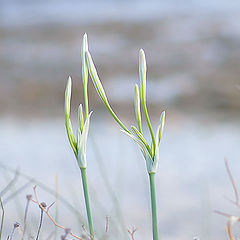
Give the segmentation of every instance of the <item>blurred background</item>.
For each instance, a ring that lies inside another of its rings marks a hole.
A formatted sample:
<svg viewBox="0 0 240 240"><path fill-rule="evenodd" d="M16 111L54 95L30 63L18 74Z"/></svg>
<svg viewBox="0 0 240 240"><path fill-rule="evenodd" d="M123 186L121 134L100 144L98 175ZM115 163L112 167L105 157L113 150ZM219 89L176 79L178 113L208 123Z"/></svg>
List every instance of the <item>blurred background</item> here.
<svg viewBox="0 0 240 240"><path fill-rule="evenodd" d="M144 48L147 57L148 71L147 94L152 123L156 128L160 114L165 109L167 114L165 130L161 146L159 170L157 177L158 208L160 237L165 240L186 239L226 239L225 227L227 219L214 213L215 209L237 215L239 212L229 200L235 198L224 165L224 158L228 159L233 174L239 183L240 103L240 5L239 1L223 0L204 1L191 0L181 1L175 0L165 1L123 1L111 0L107 1L55 0L0 0L0 149L1 189L14 177L14 168L29 176L28 179L21 174L3 197L6 214L4 229L4 236L10 233L14 221L22 223L26 201L25 194L33 194L32 187L37 181L39 198L49 204L56 199L56 190L68 203L57 197L58 221L80 235L86 218L79 170L66 136L64 121L64 91L67 78L70 74L73 80L72 113L71 119L76 130L77 107L83 100L83 92L81 80L81 46L83 33L88 33L89 47L111 104L121 118L129 126L135 123L134 119L133 98L134 86L138 81L138 50ZM95 226L100 236L104 236L106 216L109 216L108 239L130 239L126 229L138 228L134 239L151 239L151 221L148 182L144 160L137 146L119 131L118 127L105 110L90 80L89 82L90 109L94 111L91 120L90 134L88 144L88 174ZM31 204L28 233L32 236L36 235L40 213L37 207ZM47 239L55 234L54 227L46 217L43 224L42 239ZM55 216L55 206L51 214ZM63 232L58 230L57 237Z"/></svg>

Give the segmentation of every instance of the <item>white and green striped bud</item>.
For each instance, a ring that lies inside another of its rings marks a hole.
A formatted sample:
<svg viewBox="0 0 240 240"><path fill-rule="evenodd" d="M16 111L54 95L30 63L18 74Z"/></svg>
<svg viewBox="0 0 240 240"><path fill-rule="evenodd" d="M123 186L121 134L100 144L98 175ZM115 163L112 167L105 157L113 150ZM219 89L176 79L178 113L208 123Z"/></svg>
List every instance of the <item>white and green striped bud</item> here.
<svg viewBox="0 0 240 240"><path fill-rule="evenodd" d="M88 51L88 47L87 34L85 33L83 37L82 52L82 77L83 85L86 86L88 81L88 71L87 67L86 52Z"/></svg>
<svg viewBox="0 0 240 240"><path fill-rule="evenodd" d="M78 112L78 122L77 135L76 140L73 133L72 125L70 119L71 98L71 94L72 82L70 76L68 79L65 92L65 122L68 138L71 146L78 162L80 168L86 168L87 163L86 162L86 151L87 139L89 128L91 112L89 115L88 112L88 97L87 93L88 73L87 62L86 57L86 53L88 50L87 36L88 35L84 34L82 46L82 79L84 91L84 101L85 103L86 119L84 123L84 119L83 110L82 104L79 105Z"/></svg>
<svg viewBox="0 0 240 240"><path fill-rule="evenodd" d="M65 122L68 138L71 146L74 152L75 156L77 156L77 144L73 133L72 126L70 119L70 108L71 94L71 90L72 84L71 77L69 77L67 83L65 93Z"/></svg>
<svg viewBox="0 0 240 240"><path fill-rule="evenodd" d="M104 89L100 80L98 76L96 68L94 64L91 56L89 52L87 52L86 55L88 67L89 72L91 77L93 81L93 83L100 97L104 103L105 105L109 105L106 94L105 93Z"/></svg>
<svg viewBox="0 0 240 240"><path fill-rule="evenodd" d="M135 84L135 95L134 102L135 114L138 126L138 128L140 132L141 134L142 132L142 128L141 115L140 104L140 100L139 89L137 84Z"/></svg>
<svg viewBox="0 0 240 240"><path fill-rule="evenodd" d="M82 50L82 54L81 52L82 58L82 78L84 93L85 109L86 119L88 116L89 111L88 106L88 96L87 92L88 86L88 70L87 65L86 54L88 50L88 45L87 36L86 32L83 37Z"/></svg>
<svg viewBox="0 0 240 240"><path fill-rule="evenodd" d="M78 125L80 129L81 134L82 133L84 124L84 120L83 113L82 104L80 104L78 110Z"/></svg>
<svg viewBox="0 0 240 240"><path fill-rule="evenodd" d="M112 116L115 120L125 131L130 133L130 132L121 121L114 112L109 103L103 87L101 82L98 76L97 71L94 64L91 56L89 52L87 52L86 55L88 67L88 70L90 74L92 80L98 94L101 99Z"/></svg>
<svg viewBox="0 0 240 240"><path fill-rule="evenodd" d="M84 124L84 120L82 106L82 104L79 105L78 112L78 119L77 138L77 142L75 139L73 132L72 125L70 119L70 109L71 91L71 87L72 83L71 82L71 78L69 77L66 87L65 94L65 122L68 138L71 146L77 159L80 168L86 168L86 150L87 138L89 130L90 118L92 112L89 114Z"/></svg>
<svg viewBox="0 0 240 240"><path fill-rule="evenodd" d="M92 113L91 111L87 118L84 124L82 133L78 127L78 133L77 131L78 136L77 149L78 149L77 160L80 168L86 168L87 166L86 156L87 144L87 140L89 129L90 121L90 117Z"/></svg>
<svg viewBox="0 0 240 240"><path fill-rule="evenodd" d="M157 147L160 143L162 137L165 121L165 112L164 110L161 114L160 119L160 123L157 128L156 139L156 145Z"/></svg>
<svg viewBox="0 0 240 240"><path fill-rule="evenodd" d="M157 130L156 139L154 135L148 114L147 110L146 101L146 74L147 70L145 54L142 48L139 53L139 77L140 81L139 88L137 84L135 86L135 93L134 104L136 120L137 120L138 129L134 126L131 127L131 131L129 131L116 115L112 109L108 101L102 84L98 76L97 71L89 51L86 52L86 55L88 70L94 85L99 96L112 116L118 124L122 127L122 131L134 140L138 144L146 162L147 169L148 173L156 173L158 167L159 153L159 145L162 135L164 124L165 112L161 113L160 124ZM144 115L147 121L148 127L150 131L152 139L152 147L148 144L143 135L142 127L141 110L141 102L144 113ZM157 141L157 147L155 145Z"/></svg>
<svg viewBox="0 0 240 240"><path fill-rule="evenodd" d="M144 49L140 49L139 54L139 71L140 87L140 95L142 103L145 103L146 101L146 74L147 70L145 54L143 50Z"/></svg>

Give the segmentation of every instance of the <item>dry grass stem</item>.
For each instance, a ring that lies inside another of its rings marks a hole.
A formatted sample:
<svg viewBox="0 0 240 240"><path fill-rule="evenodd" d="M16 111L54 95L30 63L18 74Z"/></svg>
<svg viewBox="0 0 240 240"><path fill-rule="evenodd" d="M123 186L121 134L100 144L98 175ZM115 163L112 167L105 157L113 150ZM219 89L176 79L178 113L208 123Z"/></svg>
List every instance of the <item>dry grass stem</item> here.
<svg viewBox="0 0 240 240"><path fill-rule="evenodd" d="M11 187L16 181L19 175L19 172L16 170L13 178L1 192L0 193L1 198Z"/></svg>
<svg viewBox="0 0 240 240"><path fill-rule="evenodd" d="M240 207L239 202L239 196L237 188L233 177L231 173L231 171L229 167L229 165L227 159L224 159L225 165L227 172L228 175L232 185L234 191L235 197L235 204L239 207Z"/></svg>
<svg viewBox="0 0 240 240"><path fill-rule="evenodd" d="M109 227L109 216L106 216L106 221L105 232L108 233Z"/></svg>
<svg viewBox="0 0 240 240"><path fill-rule="evenodd" d="M1 197L0 198L0 204L2 212L1 222L0 231L0 240L2 239L2 235L3 227L4 220L5 212L3 204Z"/></svg>
<svg viewBox="0 0 240 240"><path fill-rule="evenodd" d="M232 231L232 227L236 222L240 222L240 218L236 216L216 210L214 212L223 216L227 217L228 219L226 228L229 239L230 240L235 240L235 238ZM235 201L230 201L238 207L240 207L239 200L239 194L236 186L235 181L233 177L230 169L229 166L227 159L224 159L226 170L232 185L235 196Z"/></svg>
<svg viewBox="0 0 240 240"><path fill-rule="evenodd" d="M29 208L29 204L32 198L32 195L27 195L26 197L27 201L25 209L24 218L24 225L23 229L22 240L24 240L24 238L26 231L27 223L26 225L27 219L28 210Z"/></svg>

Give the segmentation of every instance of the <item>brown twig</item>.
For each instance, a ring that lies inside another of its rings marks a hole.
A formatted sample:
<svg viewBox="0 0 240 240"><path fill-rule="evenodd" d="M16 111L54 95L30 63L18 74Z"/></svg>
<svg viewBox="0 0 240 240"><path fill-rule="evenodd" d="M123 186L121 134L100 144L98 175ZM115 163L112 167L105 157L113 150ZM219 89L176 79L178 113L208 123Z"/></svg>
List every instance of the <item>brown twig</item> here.
<svg viewBox="0 0 240 240"><path fill-rule="evenodd" d="M132 240L134 240L134 235L137 230L138 229L133 227L132 231L131 232L128 228L128 232L130 235Z"/></svg>
<svg viewBox="0 0 240 240"><path fill-rule="evenodd" d="M232 232L232 226L230 225L232 225L230 221L228 221L227 226L227 232L230 240L235 240L235 239Z"/></svg>
<svg viewBox="0 0 240 240"><path fill-rule="evenodd" d="M231 216L227 223L227 232L230 240L235 240L235 236L234 238L232 230L232 225L239 221L240 221L240 218L235 216Z"/></svg>
<svg viewBox="0 0 240 240"><path fill-rule="evenodd" d="M238 206L240 206L239 203L239 196L237 188L233 177L231 173L231 171L229 167L227 159L225 158L224 160L226 169L227 171L227 173L231 182L231 186L232 185L235 196L235 204Z"/></svg>
<svg viewBox="0 0 240 240"><path fill-rule="evenodd" d="M105 232L108 233L109 227L109 216L106 216L106 221Z"/></svg>
<svg viewBox="0 0 240 240"><path fill-rule="evenodd" d="M218 214L223 216L228 217L230 218L232 215L226 213L216 210L213 211Z"/></svg>
<svg viewBox="0 0 240 240"><path fill-rule="evenodd" d="M46 207L42 206L38 199L36 191L36 186L34 186L33 190L34 192L35 200L33 199L31 199L31 201L37 204L47 216L54 225L66 231L67 230L70 228L67 228L57 223L49 213L50 207L54 204L51 204L46 210ZM70 235L75 238L81 240L82 240L84 239L80 237L70 231L69 234Z"/></svg>
<svg viewBox="0 0 240 240"><path fill-rule="evenodd" d="M226 213L224 213L220 211L215 210L214 212L221 215L229 218L228 222L227 223L227 233L230 240L235 240L235 239L232 232L232 225L237 222L240 222L240 218Z"/></svg>

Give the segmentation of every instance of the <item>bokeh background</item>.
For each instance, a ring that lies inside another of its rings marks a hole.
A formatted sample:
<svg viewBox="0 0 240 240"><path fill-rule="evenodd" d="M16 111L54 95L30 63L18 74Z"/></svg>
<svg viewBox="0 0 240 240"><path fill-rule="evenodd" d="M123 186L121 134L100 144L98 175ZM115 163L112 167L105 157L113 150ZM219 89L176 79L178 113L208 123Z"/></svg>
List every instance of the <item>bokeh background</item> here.
<svg viewBox="0 0 240 240"><path fill-rule="evenodd" d="M18 169L29 176L28 180L21 173L8 192L2 196L6 210L6 219L4 227L4 236L10 233L14 221L22 223L26 201L25 194L33 194L32 187L37 181L39 198L49 204L55 200L55 191L65 199L75 210L58 197L57 204L59 222L80 235L86 218L79 170L66 137L64 122L64 91L67 78L70 74L73 80L72 120L76 128L77 107L83 100L83 92L81 80L81 45L83 33L88 32L89 47L109 99L117 113L129 126L134 123L133 94L135 85L138 81L138 52L141 47L145 50L148 67L148 104L152 122L156 128L162 109L167 111L166 125L161 146L159 170L157 177L158 208L160 237L165 240L192 239L197 236L201 239L226 239L225 227L227 219L214 213L215 209L237 215L239 213L229 199L235 199L224 165L224 158L228 159L233 174L239 183L240 103L240 2L231 0L203 1L191 0L181 1L175 0L165 1L126 1L34 0L0 0L0 137L1 189L15 176L10 170ZM148 184L144 161L138 148L133 142L121 133L99 99L91 82L89 82L90 107L93 111L88 146L88 174L95 226L100 236L104 236L106 216L109 216L108 239L130 239L126 229L138 228L134 239L151 239L151 222ZM31 204L28 231L31 236L36 236L40 212L37 207ZM41 238L46 240L52 233L52 240L54 235L54 227L46 217L44 220ZM46 191L44 186L50 188L53 192ZM51 213L55 217L55 206ZM57 235L61 235L62 231L58 230Z"/></svg>

